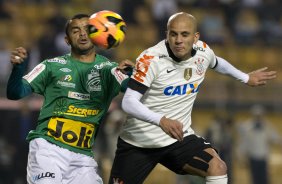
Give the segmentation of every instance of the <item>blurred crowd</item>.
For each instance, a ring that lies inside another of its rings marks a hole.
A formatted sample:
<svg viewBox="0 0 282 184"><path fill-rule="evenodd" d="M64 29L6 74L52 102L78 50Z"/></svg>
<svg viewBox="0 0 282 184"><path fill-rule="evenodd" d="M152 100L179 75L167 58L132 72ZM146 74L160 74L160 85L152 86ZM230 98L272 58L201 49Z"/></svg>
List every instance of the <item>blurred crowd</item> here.
<svg viewBox="0 0 282 184"><path fill-rule="evenodd" d="M243 69L250 70L259 66L268 66L279 71L282 65L282 1L278 0L140 0L136 1L130 0L4 0L0 0L0 100L5 98L5 88L11 67L9 62L10 50L22 45L29 50L28 65L29 70L45 59L64 54L69 52L69 48L64 41L64 27L66 20L76 13L86 13L91 14L104 9L116 11L124 18L127 25L126 40L118 48L109 50L97 50L115 61L127 58L133 60L146 48L165 38L166 23L169 16L178 11L191 12L198 20L198 29L201 34L201 39L208 43L215 51L219 55L224 57ZM24 184L27 147L25 137L36 121L38 111L30 108L25 100L18 108L6 109L4 104L0 106L1 121L0 126L0 184ZM263 102L269 110L281 112L280 95L279 91L282 87L282 81L279 75L277 81L267 89L253 90L242 92L237 84L229 83L224 79L215 77L211 74L209 80L213 80L212 86L202 86L206 88L212 88L210 93L199 97L200 103L194 105L198 107L210 108L213 102L217 108L231 107L233 111L241 101L250 100L249 102ZM105 121L104 126L98 138L97 147L97 158L104 164L100 164L102 173L110 165L113 154L116 138L125 115L120 108L120 97L113 102ZM234 119L229 117L224 119L220 116L215 116L214 123L207 129L206 136L216 145L228 165L232 163L234 125ZM247 124L251 126L236 128L236 132L247 139L246 131L251 131L253 125ZM240 150L246 155L248 146L244 146ZM183 182L198 183L191 178ZM240 106L248 109L251 105L247 103ZM254 129L265 127L256 124ZM183 181L179 178L179 184ZM275 141L279 140L277 135Z"/></svg>

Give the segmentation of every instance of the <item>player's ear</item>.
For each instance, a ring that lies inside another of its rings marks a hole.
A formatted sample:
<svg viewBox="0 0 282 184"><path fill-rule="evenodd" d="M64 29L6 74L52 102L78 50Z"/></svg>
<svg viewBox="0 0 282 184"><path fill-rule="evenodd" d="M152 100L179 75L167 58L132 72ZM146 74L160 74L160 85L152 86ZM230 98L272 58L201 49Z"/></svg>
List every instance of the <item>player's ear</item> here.
<svg viewBox="0 0 282 184"><path fill-rule="evenodd" d="M65 42L68 44L66 45L70 45L70 42L68 36L65 36Z"/></svg>
<svg viewBox="0 0 282 184"><path fill-rule="evenodd" d="M194 45L200 38L200 33L198 32L197 31L194 35Z"/></svg>

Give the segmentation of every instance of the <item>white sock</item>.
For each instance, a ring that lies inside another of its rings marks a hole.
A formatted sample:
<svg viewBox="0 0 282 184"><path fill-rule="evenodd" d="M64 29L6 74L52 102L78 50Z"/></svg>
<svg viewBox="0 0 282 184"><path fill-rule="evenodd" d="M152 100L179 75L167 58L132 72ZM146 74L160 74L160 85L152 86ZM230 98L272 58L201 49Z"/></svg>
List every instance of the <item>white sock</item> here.
<svg viewBox="0 0 282 184"><path fill-rule="evenodd" d="M206 179L206 184L227 184L228 180L227 173L226 175L216 176L207 176Z"/></svg>

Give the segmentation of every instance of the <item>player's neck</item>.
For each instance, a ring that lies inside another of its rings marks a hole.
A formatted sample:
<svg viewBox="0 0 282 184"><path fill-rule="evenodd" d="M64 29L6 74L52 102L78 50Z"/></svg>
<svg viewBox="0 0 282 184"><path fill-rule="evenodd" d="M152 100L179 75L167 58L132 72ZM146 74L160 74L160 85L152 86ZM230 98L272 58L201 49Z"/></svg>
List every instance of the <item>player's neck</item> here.
<svg viewBox="0 0 282 184"><path fill-rule="evenodd" d="M84 54L78 53L80 54L72 52L71 54L73 58L82 62L89 63L95 61L96 53L93 51L85 53L82 53Z"/></svg>

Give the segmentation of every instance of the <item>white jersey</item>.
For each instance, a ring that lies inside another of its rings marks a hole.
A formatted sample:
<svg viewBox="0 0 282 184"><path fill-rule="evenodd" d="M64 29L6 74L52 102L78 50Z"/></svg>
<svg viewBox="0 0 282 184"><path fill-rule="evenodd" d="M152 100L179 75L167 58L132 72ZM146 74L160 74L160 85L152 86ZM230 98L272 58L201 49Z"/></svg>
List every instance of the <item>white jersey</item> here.
<svg viewBox="0 0 282 184"><path fill-rule="evenodd" d="M205 75L207 69L215 67L217 62L214 52L210 49L206 43L199 41L194 46L194 56L185 61L177 62L171 58L173 58L165 41L161 41L160 43L146 50L137 58L136 69L131 78L148 88L146 92L141 99L142 103L151 110L157 113L162 114L169 118L180 121L183 125L184 136L185 136L195 133L191 127L191 114L192 108L201 84L203 82ZM120 137L125 141L135 146L149 148L155 148L167 146L177 141L165 133L159 126L128 116L127 120L124 125Z"/></svg>

